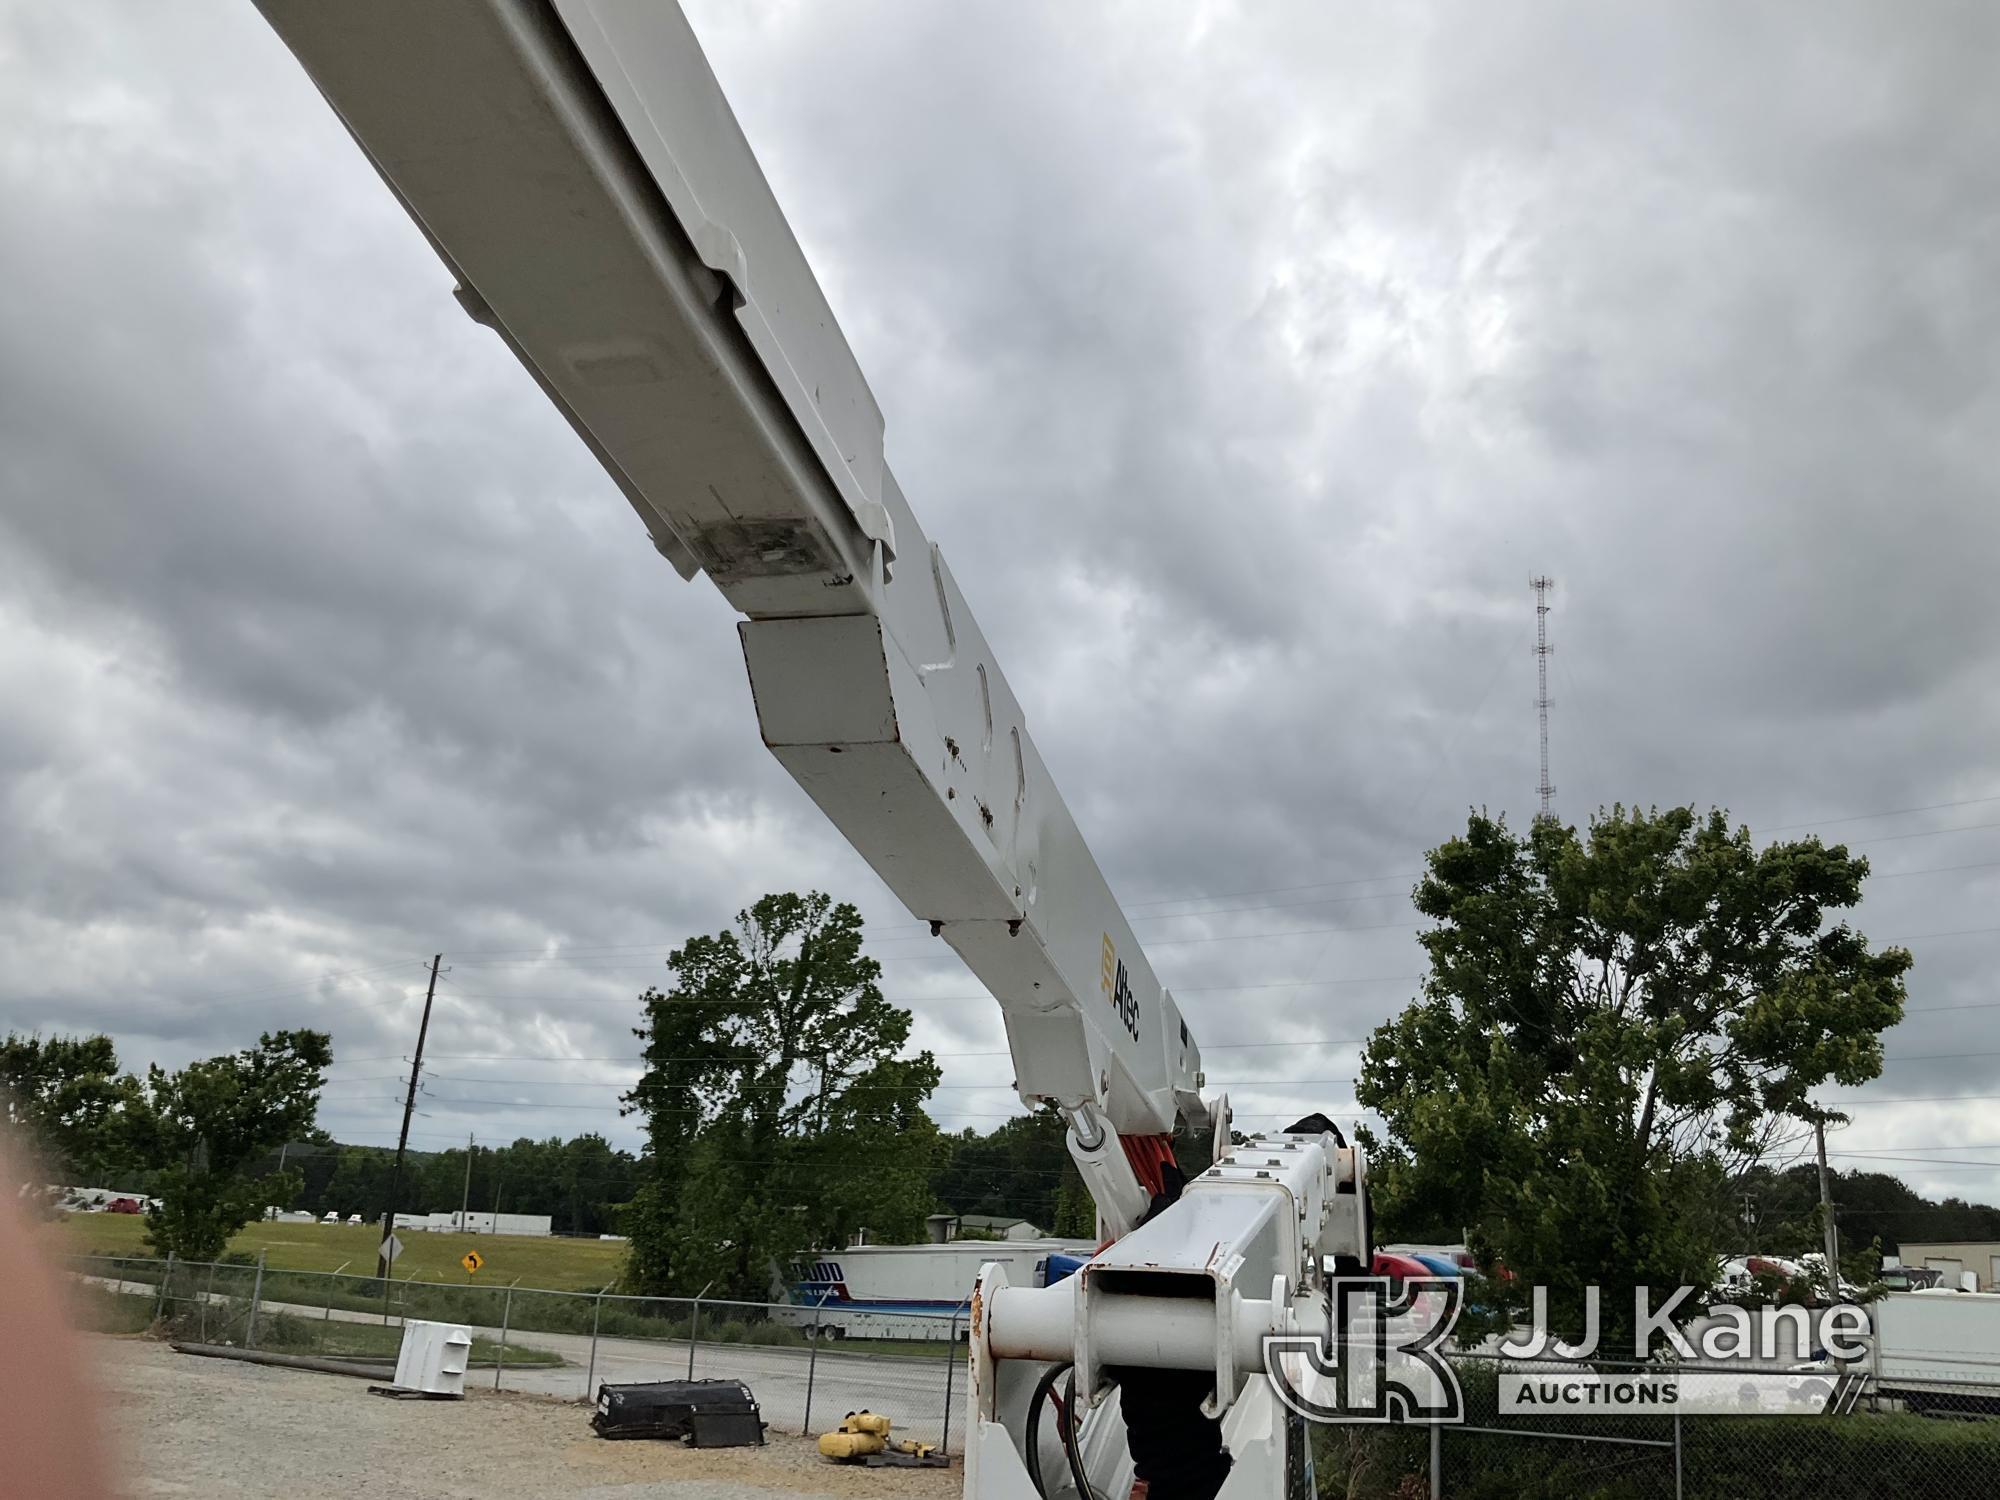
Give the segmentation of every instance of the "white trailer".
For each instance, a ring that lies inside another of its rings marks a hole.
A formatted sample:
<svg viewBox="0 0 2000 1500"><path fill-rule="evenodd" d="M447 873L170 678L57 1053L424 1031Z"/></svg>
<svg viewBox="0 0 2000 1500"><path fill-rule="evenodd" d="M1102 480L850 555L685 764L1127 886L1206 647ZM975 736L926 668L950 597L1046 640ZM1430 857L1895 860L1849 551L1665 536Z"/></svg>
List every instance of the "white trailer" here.
<svg viewBox="0 0 2000 1500"><path fill-rule="evenodd" d="M2000 1415L2000 1400L1993 1393L2000 1380L2000 1294L1941 1290L1888 1293L1869 1305L1872 1329L1870 1366L1878 1394L1899 1400L1915 1411Z"/></svg>
<svg viewBox="0 0 2000 1500"><path fill-rule="evenodd" d="M552 1218L548 1215L501 1213L474 1211L462 1214L455 1210L423 1213L397 1213L394 1228L437 1233L458 1233L546 1237L552 1235Z"/></svg>
<svg viewBox="0 0 2000 1500"><path fill-rule="evenodd" d="M903 1245L862 1245L804 1256L786 1269L784 1321L821 1337L935 1340L967 1336L966 1313L983 1266L1000 1264L1012 1285L1038 1287L1060 1279L1065 1267L1091 1257L1094 1244L1044 1239L1015 1241L957 1241Z"/></svg>

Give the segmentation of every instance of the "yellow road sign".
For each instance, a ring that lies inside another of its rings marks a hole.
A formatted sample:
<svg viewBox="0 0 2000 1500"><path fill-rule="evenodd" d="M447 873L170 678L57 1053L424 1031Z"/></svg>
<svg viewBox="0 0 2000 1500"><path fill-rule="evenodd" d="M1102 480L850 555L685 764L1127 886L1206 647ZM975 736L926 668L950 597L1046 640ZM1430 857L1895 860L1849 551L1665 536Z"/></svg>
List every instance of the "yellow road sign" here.
<svg viewBox="0 0 2000 1500"><path fill-rule="evenodd" d="M476 1273L484 1266L484 1259L476 1249L467 1252L461 1259L461 1265L470 1273Z"/></svg>

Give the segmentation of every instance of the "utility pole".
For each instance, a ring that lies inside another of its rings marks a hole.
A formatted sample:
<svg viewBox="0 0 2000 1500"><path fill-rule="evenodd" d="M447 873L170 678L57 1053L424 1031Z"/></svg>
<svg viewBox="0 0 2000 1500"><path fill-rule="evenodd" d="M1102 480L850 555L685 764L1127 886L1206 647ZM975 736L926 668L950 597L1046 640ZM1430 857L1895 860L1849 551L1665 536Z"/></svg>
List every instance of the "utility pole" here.
<svg viewBox="0 0 2000 1500"><path fill-rule="evenodd" d="M438 953L433 959L407 1093L392 1176L391 1191L383 1219L382 1246L378 1254L378 1276L386 1282L390 1274L391 1265L386 1244L393 1234L395 1216L398 1210L407 1142L421 1070L423 1053L442 955Z"/></svg>
<svg viewBox="0 0 2000 1500"><path fill-rule="evenodd" d="M1839 1284L1838 1238L1831 1192L1823 1122L1815 1121L1819 1191L1824 1229L1824 1246L1828 1272L1828 1298L1831 1302L1837 1297Z"/></svg>
<svg viewBox="0 0 2000 1500"><path fill-rule="evenodd" d="M1536 597L1536 642L1534 650L1537 659L1538 693L1536 704L1538 710L1540 741L1539 819L1546 820L1552 816L1552 799L1555 789L1550 782L1548 712L1551 702L1548 690L1547 659L1553 648L1548 642L1546 622L1550 607L1547 602L1548 592L1554 588L1554 580L1546 575L1537 575L1530 580Z"/></svg>
<svg viewBox="0 0 2000 1500"><path fill-rule="evenodd" d="M474 1146L474 1135L469 1131L466 1167L458 1228L462 1232L466 1229L468 1221L469 1198Z"/></svg>

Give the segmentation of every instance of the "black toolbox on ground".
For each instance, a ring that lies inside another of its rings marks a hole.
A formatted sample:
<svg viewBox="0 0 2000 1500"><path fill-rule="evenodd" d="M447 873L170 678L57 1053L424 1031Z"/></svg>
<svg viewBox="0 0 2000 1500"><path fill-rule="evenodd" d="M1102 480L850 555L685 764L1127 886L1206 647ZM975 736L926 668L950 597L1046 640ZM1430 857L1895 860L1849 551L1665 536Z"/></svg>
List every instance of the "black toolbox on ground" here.
<svg viewBox="0 0 2000 1500"><path fill-rule="evenodd" d="M762 1445L764 1439L759 1407L747 1385L735 1380L685 1380L599 1386L591 1425L599 1436L609 1439L677 1439L698 1448Z"/></svg>

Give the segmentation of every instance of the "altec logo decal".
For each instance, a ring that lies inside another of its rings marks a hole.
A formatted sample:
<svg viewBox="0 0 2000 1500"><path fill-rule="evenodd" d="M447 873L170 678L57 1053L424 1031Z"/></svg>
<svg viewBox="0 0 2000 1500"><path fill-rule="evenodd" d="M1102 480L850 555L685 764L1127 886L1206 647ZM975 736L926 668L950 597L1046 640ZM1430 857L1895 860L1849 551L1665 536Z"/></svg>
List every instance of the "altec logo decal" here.
<svg viewBox="0 0 2000 1500"><path fill-rule="evenodd" d="M1137 1041L1139 1034L1138 1019L1139 1007L1137 999L1132 991L1126 966L1117 958L1113 941L1109 935L1104 934L1101 958L1101 988L1129 1034Z"/></svg>

